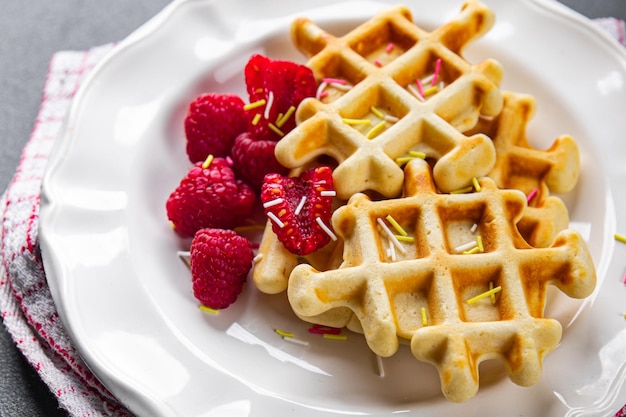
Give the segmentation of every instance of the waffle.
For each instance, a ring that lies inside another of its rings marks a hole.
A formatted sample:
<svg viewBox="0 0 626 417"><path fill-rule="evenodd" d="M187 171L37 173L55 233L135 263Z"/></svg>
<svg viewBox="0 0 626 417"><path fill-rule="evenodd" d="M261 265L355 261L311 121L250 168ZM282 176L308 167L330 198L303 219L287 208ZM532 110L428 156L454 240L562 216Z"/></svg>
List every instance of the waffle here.
<svg viewBox="0 0 626 417"><path fill-rule="evenodd" d="M490 59L473 66L460 55L466 45L489 30L495 20L492 11L477 1L468 1L455 19L431 32L427 32L414 24L409 10L401 5L383 12L341 37L336 37L324 31L306 18L297 19L292 26L292 38L296 47L310 58L307 63L325 91L300 103L296 113L297 127L278 142L275 153L280 163L289 168L297 168L323 155L333 158L337 164L333 174L338 197L347 200L353 193L370 191L387 198L397 197L402 190L403 170L398 160L413 152L423 153L434 165L434 177L439 189L448 192L467 186L473 178L488 174L495 162L495 151L491 141L484 133L467 136L462 133L476 125L479 115L496 116L503 106L499 86L502 76L501 65Z"/></svg>
<svg viewBox="0 0 626 417"><path fill-rule="evenodd" d="M471 132L485 134L492 138L496 149L496 162L493 169L488 175L501 188L513 188L523 191L530 199L528 207L518 225L521 233L532 246L545 247L550 245L558 232L568 227L569 220L568 211L562 200L550 193L567 193L575 187L580 173L579 151L575 141L571 136L563 135L557 138L547 150L534 149L529 143L526 136L526 128L535 111L535 99L529 95L503 91L504 104L501 113L494 118L482 118Z"/></svg>
<svg viewBox="0 0 626 417"><path fill-rule="evenodd" d="M419 360L432 363L439 371L443 395L451 401L466 401L478 391L478 366L483 360L498 358L503 361L510 379L525 387L540 379L543 357L555 348L560 341L562 330L558 321L543 316L548 285L554 285L570 297L581 298L588 296L595 287L596 276L591 256L581 236L573 230L561 230L548 248L531 247L515 228L526 207L526 197L520 190L498 189L491 178L480 178L480 191L463 194L442 194L437 192L429 165L423 160L415 159L406 166L403 198L373 201L363 193L355 194L346 205L336 210L332 219L334 230L344 240L343 261L339 268L321 272L306 264L296 265L289 278L288 299L296 315L306 321L317 322L326 316L333 316L335 326L351 323L360 326L371 351L385 358L397 352L400 338L409 339L412 353ZM388 214L412 238L412 242L396 241L387 237L390 229ZM465 244L473 241L480 250L464 248ZM485 297L492 286L494 293Z"/></svg>

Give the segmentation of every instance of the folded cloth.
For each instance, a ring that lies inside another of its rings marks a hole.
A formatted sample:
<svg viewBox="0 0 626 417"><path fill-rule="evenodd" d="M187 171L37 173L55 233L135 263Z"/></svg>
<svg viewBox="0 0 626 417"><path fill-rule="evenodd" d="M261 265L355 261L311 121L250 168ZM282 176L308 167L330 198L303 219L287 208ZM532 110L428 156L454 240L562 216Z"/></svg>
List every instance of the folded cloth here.
<svg viewBox="0 0 626 417"><path fill-rule="evenodd" d="M74 347L60 320L50 293L38 248L38 234L40 187L46 164L53 144L62 126L63 119L74 95L87 74L115 45L110 44L80 52L64 51L56 53L51 60L40 109L33 131L23 151L20 163L12 181L0 200L1 225L0 236L0 310L4 324L19 349L58 399L60 405L72 416L104 417L109 416L130 417L131 413L103 386L87 367ZM594 21L624 46L624 21L607 18ZM626 416L626 406L615 415Z"/></svg>

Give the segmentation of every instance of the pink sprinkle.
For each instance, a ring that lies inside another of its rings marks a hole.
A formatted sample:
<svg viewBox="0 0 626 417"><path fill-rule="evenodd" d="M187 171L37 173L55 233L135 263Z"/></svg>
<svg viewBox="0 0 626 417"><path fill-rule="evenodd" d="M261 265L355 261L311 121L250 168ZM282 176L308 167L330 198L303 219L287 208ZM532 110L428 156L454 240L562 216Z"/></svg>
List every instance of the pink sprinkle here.
<svg viewBox="0 0 626 417"><path fill-rule="evenodd" d="M232 160L230 156L226 156L226 161L229 166L233 166L234 165L234 161Z"/></svg>
<svg viewBox="0 0 626 417"><path fill-rule="evenodd" d="M374 63L377 67L382 67L382 65L381 61L377 60L375 60Z"/></svg>
<svg viewBox="0 0 626 417"><path fill-rule="evenodd" d="M392 42L390 42L387 46L385 50L387 52L385 53L389 53L393 50L394 46L394 43Z"/></svg>
<svg viewBox="0 0 626 417"><path fill-rule="evenodd" d="M419 94L423 97L424 97L424 91L422 83L420 79L419 78L416 80L416 84L418 89Z"/></svg>
<svg viewBox="0 0 626 417"><path fill-rule="evenodd" d="M328 96L329 92L328 94L328 91L325 91L319 94L319 98L321 99L327 96Z"/></svg>
<svg viewBox="0 0 626 417"><path fill-rule="evenodd" d="M337 335L341 333L341 329L328 326L318 325L319 324L315 324L310 328L307 330L311 333L318 334L330 334Z"/></svg>
<svg viewBox="0 0 626 417"><path fill-rule="evenodd" d="M432 81L431 82L431 86L435 86L437 81L441 66L441 60L442 59L438 58L435 65L435 68Z"/></svg>
<svg viewBox="0 0 626 417"><path fill-rule="evenodd" d="M530 203L533 198L535 197L538 192L538 190L537 189L533 189L530 193L527 198L527 203Z"/></svg>
<svg viewBox="0 0 626 417"><path fill-rule="evenodd" d="M623 277L623 284L626 284L626 272L625 270Z"/></svg>
<svg viewBox="0 0 626 417"><path fill-rule="evenodd" d="M347 81L343 79L334 78L326 77L328 78L323 78L322 81L330 84L339 84L343 85L347 84Z"/></svg>

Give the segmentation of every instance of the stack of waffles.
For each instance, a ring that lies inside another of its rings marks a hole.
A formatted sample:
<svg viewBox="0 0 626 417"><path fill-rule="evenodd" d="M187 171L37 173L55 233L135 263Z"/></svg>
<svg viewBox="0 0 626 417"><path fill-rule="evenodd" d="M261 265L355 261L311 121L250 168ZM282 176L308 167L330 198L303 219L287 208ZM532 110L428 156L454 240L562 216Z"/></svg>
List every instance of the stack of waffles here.
<svg viewBox="0 0 626 417"><path fill-rule="evenodd" d="M303 258L286 251L268 223L259 250L262 255L253 272L255 285L266 294L286 293L295 314L303 320L325 326L344 327L362 334L373 352L385 358L397 352L401 341L406 341L416 359L431 363L439 370L443 396L454 402L467 401L479 391L478 364L487 359L501 359L512 382L528 387L540 379L544 355L555 349L563 333L559 321L544 317L547 288L551 284L572 298L586 298L596 288L595 267L583 237L568 228L568 209L556 194L569 192L577 185L580 169L577 143L569 136L560 136L547 151L533 148L526 138L526 127L535 109L534 97L500 89L504 69L492 58L473 65L462 57L464 47L487 32L494 23L494 12L476 0L466 2L456 18L430 32L415 25L409 10L401 5L383 12L338 38L304 18L294 21L291 34L295 46L304 53L320 85L317 97L304 100L296 112L298 126L277 144L276 158L295 173L332 159L336 199L331 225L339 239Z"/></svg>

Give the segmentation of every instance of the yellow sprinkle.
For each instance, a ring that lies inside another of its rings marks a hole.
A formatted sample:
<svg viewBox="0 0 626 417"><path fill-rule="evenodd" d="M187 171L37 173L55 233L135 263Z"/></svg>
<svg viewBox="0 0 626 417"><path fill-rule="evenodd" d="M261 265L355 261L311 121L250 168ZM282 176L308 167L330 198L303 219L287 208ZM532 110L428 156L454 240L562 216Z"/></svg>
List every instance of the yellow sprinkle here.
<svg viewBox="0 0 626 417"><path fill-rule="evenodd" d="M479 236L477 236L476 241L479 252L484 252L484 248L482 240L482 238L479 234Z"/></svg>
<svg viewBox="0 0 626 417"><path fill-rule="evenodd" d="M409 236L395 235L396 239L399 241L403 242L414 243L414 237Z"/></svg>
<svg viewBox="0 0 626 417"><path fill-rule="evenodd" d="M255 127L256 126L261 118L261 114L259 113L257 113L254 117L252 121L252 123Z"/></svg>
<svg viewBox="0 0 626 417"><path fill-rule="evenodd" d="M421 311L422 325L425 326L429 325L428 324L428 321L426 312L426 308L422 306Z"/></svg>
<svg viewBox="0 0 626 417"><path fill-rule="evenodd" d="M432 86L424 90L424 97L427 97L434 94L438 92L439 90L437 86Z"/></svg>
<svg viewBox="0 0 626 417"><path fill-rule="evenodd" d="M276 126L279 127L279 128L283 126L292 115L295 112L296 108L295 106L290 106L286 113L276 122Z"/></svg>
<svg viewBox="0 0 626 417"><path fill-rule="evenodd" d="M408 234L400 225L391 215L387 215L386 219L394 228L400 235L404 236L408 236Z"/></svg>
<svg viewBox="0 0 626 417"><path fill-rule="evenodd" d="M475 254L479 252L479 247L476 246L469 250L468 250L461 252L464 254Z"/></svg>
<svg viewBox="0 0 626 417"><path fill-rule="evenodd" d="M409 151L409 154L410 156L422 159L424 159L426 158L426 154L422 152L414 151Z"/></svg>
<svg viewBox="0 0 626 417"><path fill-rule="evenodd" d="M345 335L339 334L339 335L324 333L323 336L324 339L337 340L347 340L347 336Z"/></svg>
<svg viewBox="0 0 626 417"><path fill-rule="evenodd" d="M621 235L616 233L614 236L616 240L617 240L623 243L626 243L626 236Z"/></svg>
<svg viewBox="0 0 626 417"><path fill-rule="evenodd" d="M348 118L344 118L342 119L343 123L350 125L369 125L371 124L371 120L367 119L356 119Z"/></svg>
<svg viewBox="0 0 626 417"><path fill-rule="evenodd" d="M278 135L282 137L284 134L280 129L273 124L271 123L268 124L268 125L270 129L276 133Z"/></svg>
<svg viewBox="0 0 626 417"><path fill-rule="evenodd" d="M211 164L214 158L215 157L211 154L209 155L208 155L206 159L201 166L204 169L208 168Z"/></svg>
<svg viewBox="0 0 626 417"><path fill-rule="evenodd" d="M407 163L416 158L410 156L408 157L399 157L395 159L396 163L400 165L406 164Z"/></svg>
<svg viewBox="0 0 626 417"><path fill-rule="evenodd" d="M473 186L470 186L463 188L450 192L450 194L461 194L470 192L473 190Z"/></svg>
<svg viewBox="0 0 626 417"><path fill-rule="evenodd" d="M290 332L286 332L279 329L275 329L275 332L281 336L285 337L289 337L293 338L294 336L294 334Z"/></svg>
<svg viewBox="0 0 626 417"><path fill-rule="evenodd" d="M624 313L624 317L626 320L626 313Z"/></svg>
<svg viewBox="0 0 626 417"><path fill-rule="evenodd" d="M499 286L489 290L470 299L466 301L468 304L472 304L484 298L488 297L501 291L503 287Z"/></svg>
<svg viewBox="0 0 626 417"><path fill-rule="evenodd" d="M474 188L476 192L480 192L482 188L481 187L476 177L473 177L472 180Z"/></svg>
<svg viewBox="0 0 626 417"><path fill-rule="evenodd" d="M219 314L219 310L215 309L202 305L200 305L199 308L201 311L209 313L214 315L218 315Z"/></svg>
<svg viewBox="0 0 626 417"><path fill-rule="evenodd" d="M249 110L257 108L262 106L266 104L266 100L265 99L261 99L261 100L244 105L243 109L245 110Z"/></svg>
<svg viewBox="0 0 626 417"><path fill-rule="evenodd" d="M381 121L376 125L368 132L366 136L368 139L372 139L378 135L385 129L386 123L385 121Z"/></svg>
<svg viewBox="0 0 626 417"><path fill-rule="evenodd" d="M493 292L490 296L491 298L492 304L495 304L496 300L495 295ZM490 281L489 286L490 291L493 290L494 286L493 287L493 282Z"/></svg>
<svg viewBox="0 0 626 417"><path fill-rule="evenodd" d="M372 113L376 116L381 119L384 119L385 115L380 110L373 106L371 106L370 109Z"/></svg>

